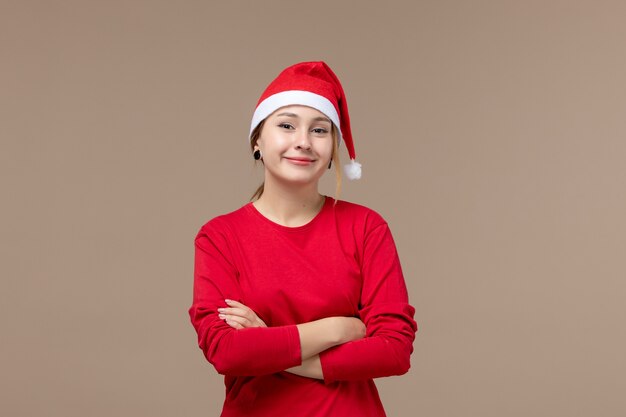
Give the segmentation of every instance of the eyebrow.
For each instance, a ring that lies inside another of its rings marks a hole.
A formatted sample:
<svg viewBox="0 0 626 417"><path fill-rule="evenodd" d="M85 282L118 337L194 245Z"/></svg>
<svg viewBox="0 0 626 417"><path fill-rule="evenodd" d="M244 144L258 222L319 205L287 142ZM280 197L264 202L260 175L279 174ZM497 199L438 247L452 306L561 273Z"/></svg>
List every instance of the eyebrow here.
<svg viewBox="0 0 626 417"><path fill-rule="evenodd" d="M294 113L285 112L277 115L277 117L284 116L295 118L299 118L299 116L298 115ZM319 116L312 119L314 121L324 121L330 123L332 123L330 119L326 117L320 116Z"/></svg>

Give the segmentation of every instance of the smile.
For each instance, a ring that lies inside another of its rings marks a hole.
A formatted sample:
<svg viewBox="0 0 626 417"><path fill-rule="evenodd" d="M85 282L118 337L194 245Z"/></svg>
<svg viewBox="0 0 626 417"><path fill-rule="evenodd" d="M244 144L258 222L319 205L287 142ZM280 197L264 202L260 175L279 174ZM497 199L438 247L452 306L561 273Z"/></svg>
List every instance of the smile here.
<svg viewBox="0 0 626 417"><path fill-rule="evenodd" d="M289 157L285 157L286 160L293 164L303 166L310 165L314 163L316 161L308 158Z"/></svg>

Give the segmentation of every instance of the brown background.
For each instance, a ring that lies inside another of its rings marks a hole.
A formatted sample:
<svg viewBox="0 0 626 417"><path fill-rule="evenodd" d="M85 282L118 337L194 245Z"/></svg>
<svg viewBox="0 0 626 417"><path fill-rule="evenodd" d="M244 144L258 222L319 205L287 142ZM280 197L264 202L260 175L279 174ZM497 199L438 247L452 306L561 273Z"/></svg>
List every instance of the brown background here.
<svg viewBox="0 0 626 417"><path fill-rule="evenodd" d="M389 416L621 416L625 414L626 184L626 7L623 1L411 1L401 2L271 1L5 1L0 2L1 270L0 414L4 416L215 416L224 397L221 379L202 356L186 313L191 301L193 237L207 219L245 204L261 177L247 149L246 135L253 107L263 88L283 67L304 60L325 59L339 75L348 94L359 158L364 165L364 179L344 185L343 198L373 207L388 220L394 232L420 326L410 374L378 381ZM334 193L330 177L323 191Z"/></svg>

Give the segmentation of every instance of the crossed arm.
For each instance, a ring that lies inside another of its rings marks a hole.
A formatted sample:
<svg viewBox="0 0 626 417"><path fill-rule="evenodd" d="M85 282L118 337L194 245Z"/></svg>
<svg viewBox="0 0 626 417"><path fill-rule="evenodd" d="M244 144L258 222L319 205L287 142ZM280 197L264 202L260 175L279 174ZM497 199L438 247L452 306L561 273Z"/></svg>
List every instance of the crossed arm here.
<svg viewBox="0 0 626 417"><path fill-rule="evenodd" d="M297 325L300 341L302 361L301 365L286 369L286 371L301 376L319 379L324 379L319 353L342 344L365 337L366 327L362 321L354 317L329 317ZM254 327L268 327L265 323L261 320L253 310L243 304L233 300L224 300L229 307L218 309L219 317L225 321L228 325L237 330Z"/></svg>
<svg viewBox="0 0 626 417"><path fill-rule="evenodd" d="M410 366L410 356L417 326L413 318L415 309L408 304L408 296L395 246L387 227L381 224L369 232L360 255L362 267L362 285L359 303L359 317L329 317L301 324L269 327L246 305L235 302L225 303L224 298L244 299L235 277L237 273L231 261L232 254L227 253L229 246L220 233L200 234L196 241L196 258L194 282L194 301L189 311L190 317L198 335L198 343L208 361L212 363L218 372L225 375L261 375L284 371L311 378L323 379L327 384L336 381L362 380L406 373Z"/></svg>

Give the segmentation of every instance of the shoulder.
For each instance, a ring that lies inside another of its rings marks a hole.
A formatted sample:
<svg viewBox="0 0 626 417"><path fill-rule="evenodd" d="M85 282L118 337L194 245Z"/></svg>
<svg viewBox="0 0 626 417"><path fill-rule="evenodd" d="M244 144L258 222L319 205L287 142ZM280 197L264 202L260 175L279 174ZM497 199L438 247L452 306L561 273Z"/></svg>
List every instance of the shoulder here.
<svg viewBox="0 0 626 417"><path fill-rule="evenodd" d="M335 215L340 223L352 224L358 227L362 227L365 231L374 229L383 225L387 225L386 220L376 211L363 205L351 202L340 200L336 200L334 207Z"/></svg>
<svg viewBox="0 0 626 417"><path fill-rule="evenodd" d="M227 235L233 232L233 228L235 225L239 225L243 223L249 222L249 204L247 204L231 212L219 215L211 219L201 226L197 236Z"/></svg>
<svg viewBox="0 0 626 417"><path fill-rule="evenodd" d="M354 253L355 258L359 261L360 265L364 265L365 260L378 259L378 256L384 256L391 254L395 251L395 244L387 222L382 215L373 209L359 204L338 200L335 205L335 220L337 233L348 253Z"/></svg>

